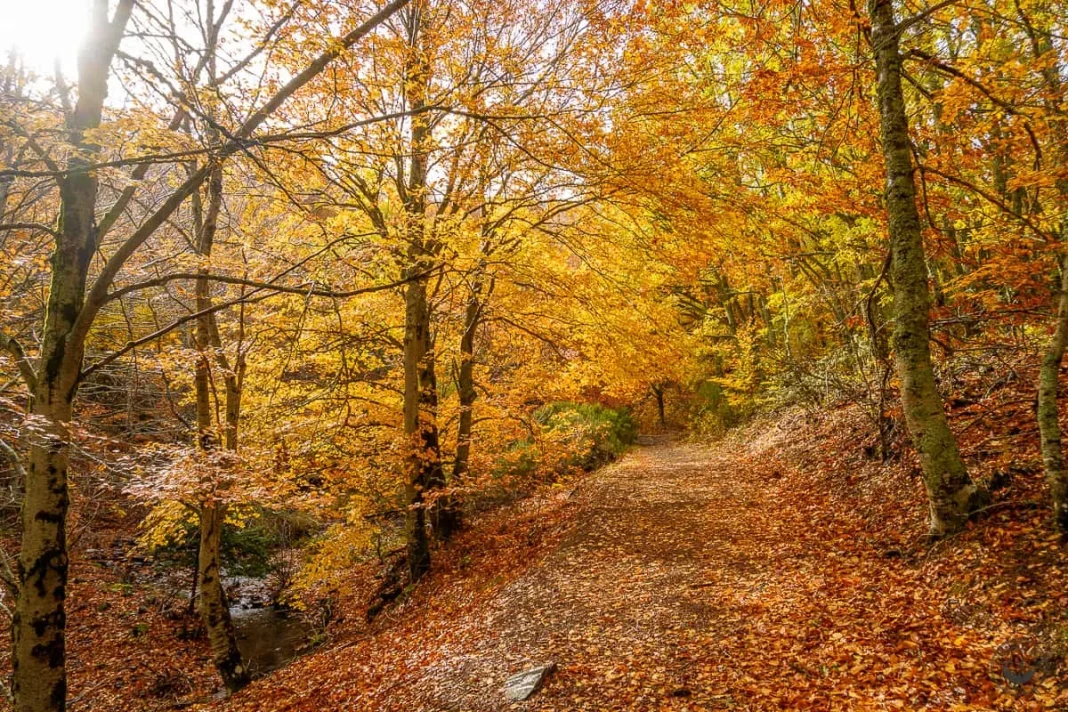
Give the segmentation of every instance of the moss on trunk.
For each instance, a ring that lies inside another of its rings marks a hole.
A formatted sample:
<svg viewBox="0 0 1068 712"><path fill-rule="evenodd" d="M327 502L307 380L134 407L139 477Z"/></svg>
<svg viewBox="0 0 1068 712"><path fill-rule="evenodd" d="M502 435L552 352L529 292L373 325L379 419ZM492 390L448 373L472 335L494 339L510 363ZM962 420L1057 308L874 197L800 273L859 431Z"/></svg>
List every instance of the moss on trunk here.
<svg viewBox="0 0 1068 712"><path fill-rule="evenodd" d="M899 31L894 19L892 0L871 0L872 39L877 69L877 84L882 146L886 164L887 180L885 197L889 225L895 322L892 339L906 425L919 455L930 506L930 530L934 536L962 529L971 511L985 502L985 493L973 484L962 461L955 438L950 429L936 384L930 349L930 294L920 218L916 205L916 190L902 82Z"/></svg>

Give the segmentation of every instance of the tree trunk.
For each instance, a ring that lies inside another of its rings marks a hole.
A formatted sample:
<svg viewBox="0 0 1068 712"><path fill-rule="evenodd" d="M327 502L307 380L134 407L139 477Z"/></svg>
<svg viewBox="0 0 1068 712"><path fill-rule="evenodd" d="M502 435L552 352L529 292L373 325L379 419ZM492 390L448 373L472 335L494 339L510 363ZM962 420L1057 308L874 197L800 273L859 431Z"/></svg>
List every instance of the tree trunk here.
<svg viewBox="0 0 1068 712"><path fill-rule="evenodd" d="M876 391L872 414L878 437L878 456L882 462L887 462L891 456L891 436L894 422L887 412L888 391L893 367L886 337L880 326L880 310L877 298L880 285L887 276L891 266L891 256L889 252L883 266L865 301L865 311L872 356L876 370L872 380Z"/></svg>
<svg viewBox="0 0 1068 712"><path fill-rule="evenodd" d="M199 613L206 630L214 663L227 689L234 693L250 683L249 671L243 663L221 578L221 538L225 520L225 504L215 501L202 501L199 510L200 545L198 552L198 569L200 581ZM195 285L196 309L203 314L197 319L196 340L200 355L197 361L195 379L198 435L200 446L206 453L214 448L218 439L213 431L211 353L221 364L225 387L225 429L223 437L226 450L236 452L238 419L240 414L240 384L236 382L237 376L226 364L214 313L202 313L212 307L209 280L200 276ZM223 177L221 168L216 168L208 181L208 209L201 214L199 196L194 196L194 217L198 235L198 252L204 262L210 260L223 196Z"/></svg>
<svg viewBox="0 0 1068 712"><path fill-rule="evenodd" d="M457 446L452 478L455 483L468 473L473 425L473 406L478 397L474 381L474 342L483 307L480 300L481 282L477 280L466 308L464 327L460 343L460 361L457 378L457 384L460 409L457 436Z"/></svg>
<svg viewBox="0 0 1068 712"><path fill-rule="evenodd" d="M0 220L3 220L6 212L6 206L10 193L10 189L14 179L8 176L0 177ZM16 168L7 157L1 159L5 165L10 165Z"/></svg>
<svg viewBox="0 0 1068 712"><path fill-rule="evenodd" d="M200 506L200 546L198 560L199 564L200 586L199 611L207 632L213 661L228 690L234 692L243 688L249 683L250 677L236 643L236 634L221 580L221 560L220 553L221 537L225 519L225 505L205 502Z"/></svg>
<svg viewBox="0 0 1068 712"><path fill-rule="evenodd" d="M891 0L871 0L872 40L876 62L882 145L887 169L886 199L891 247L891 278L894 295L895 324L893 338L896 365L901 385L903 409L907 426L920 458L930 505L930 531L937 536L962 529L971 511L983 502L985 493L973 484L962 461L955 438L950 429L936 385L929 344L930 334L929 318L930 300L920 218L915 204L916 194L904 97L901 82L901 62L898 33Z"/></svg>
<svg viewBox="0 0 1068 712"><path fill-rule="evenodd" d="M427 239L427 163L431 135L428 117L425 111L430 71L429 60L422 38L422 2L409 5L406 18L410 54L405 67L405 89L411 116L411 153L406 184L402 179L399 185L404 198L409 261L403 275L410 280L405 292L404 377L404 431L409 441L408 474L404 492L409 573L413 582L419 579L430 567L426 490L444 486L438 429L436 420L437 394L430 307L427 293L428 271L434 264L436 249Z"/></svg>
<svg viewBox="0 0 1068 712"><path fill-rule="evenodd" d="M65 589L69 572L65 528L69 502L67 475L70 445L68 431L84 353L84 344L68 338L84 302L86 279L96 236L94 209L98 182L90 173L75 171L61 181L61 218L52 265L52 275L35 387L32 391L30 409L33 425L22 517L22 542L18 568L20 587L12 624L13 644L13 689L16 711L61 710L65 708Z"/></svg>
<svg viewBox="0 0 1068 712"><path fill-rule="evenodd" d="M420 395L421 446L425 457L424 466L426 470L425 479L428 490L438 490L428 508L428 517L432 532L441 539L448 540L459 527L458 512L455 507L455 501L450 495L441 493L448 485L441 457L440 434L437 421L438 397L435 356L431 337L428 352L424 358L420 382L421 386ZM426 331L429 335L429 317Z"/></svg>
<svg viewBox="0 0 1068 712"><path fill-rule="evenodd" d="M661 429L666 427L664 388L665 390L664 384L656 384L651 387L656 400L658 417L658 422Z"/></svg>
<svg viewBox="0 0 1068 712"><path fill-rule="evenodd" d="M1041 364L1038 391L1037 418L1040 432L1042 457L1050 490L1055 524L1063 531L1068 531L1068 479L1061 439L1061 431L1059 423L1058 390L1060 371L1068 340L1068 259L1061 257L1060 293L1058 299L1056 327Z"/></svg>
<svg viewBox="0 0 1068 712"><path fill-rule="evenodd" d="M428 360L433 358L429 345L429 311L426 295L426 284L421 278L409 283L405 296L406 305L404 347L404 431L409 441L408 476L405 487L405 525L407 542L409 571L412 581L417 581L430 567L429 542L426 529L426 514L424 494L429 485L434 466L440 467L440 455L437 449L436 427L422 417L424 396L428 385L425 380L429 372L426 366ZM417 262L412 270L423 269Z"/></svg>
<svg viewBox="0 0 1068 712"><path fill-rule="evenodd" d="M199 515L200 543L198 554L198 570L200 581L199 611L206 630L214 663L228 690L235 693L251 682L250 672L243 662L221 577L221 539L225 522L226 505L216 501L200 502ZM233 452L237 451L237 426L240 413L240 386L235 374L226 373L226 418L224 440L226 449ZM197 422L201 429L200 446L210 449L215 441L209 430L211 426L210 409L205 408L209 418L205 427L204 421ZM202 402L207 404L209 392L200 388L201 380L198 366L197 393L199 417ZM210 383L209 379L204 379L205 386Z"/></svg>
<svg viewBox="0 0 1068 712"><path fill-rule="evenodd" d="M85 167L92 163L99 147L85 140L85 133L100 125L110 63L129 16L132 3L120 3L112 22L108 20L108 2L99 0L93 4L90 35L78 61L79 91L77 103L67 122L68 140L72 149L65 174L59 180L60 205L58 226L52 258L52 270L36 373L29 383L32 436L22 512L22 538L18 566L19 588L12 621L12 693L16 712L64 711L66 704L65 638L65 593L68 577L66 522L69 504L68 475L70 421L84 355L84 338L75 332L75 324L85 302L87 275L98 237L95 213L98 185L96 175Z"/></svg>
<svg viewBox="0 0 1068 712"><path fill-rule="evenodd" d="M1057 313L1054 332L1041 363L1038 388L1037 418L1040 434L1042 456L1051 498L1055 525L1063 532L1068 532L1068 480L1061 437L1058 397L1060 370L1068 340L1068 256L1062 252L1058 260L1060 271L1060 292L1057 298ZM1062 174L1056 181L1055 186L1061 207L1068 204L1068 178L1064 177L1063 170L1068 164L1068 142L1064 138L1068 123L1057 110L1063 96L1061 64L1054 61L1043 70L1044 81L1051 97L1045 103L1047 110L1054 117L1051 121L1052 135L1060 137L1054 156L1054 169L1062 169ZM1039 29L1032 18L1027 17L1018 6L1024 24L1031 36L1033 53L1036 60L1042 60L1054 51L1053 35L1049 29ZM1063 245L1068 229L1068 218L1062 217L1053 237Z"/></svg>
<svg viewBox="0 0 1068 712"><path fill-rule="evenodd" d="M31 411L38 419L29 454L22 515L22 544L18 562L19 591L12 623L13 647L13 692L16 712L33 712L65 709L66 686L65 665L65 591L68 575L65 523L69 504L67 477L69 437L66 427L72 412L70 400L62 394L66 388L45 376L35 396Z"/></svg>
<svg viewBox="0 0 1068 712"><path fill-rule="evenodd" d="M192 571L192 579L189 596L189 603L187 611L187 615L192 616L196 611L196 607L198 599L199 583L199 544Z"/></svg>
<svg viewBox="0 0 1068 712"><path fill-rule="evenodd" d="M465 310L464 327L460 342L460 361L457 376L457 386L460 410L458 419L456 452L450 481L454 486L459 485L469 471L472 436L474 419L473 410L477 395L474 378L474 365L475 339L483 312L483 293L485 286L484 276L481 271L474 276L471 293ZM462 526L462 516L455 498L449 498L442 508L447 521L446 533L450 534Z"/></svg>

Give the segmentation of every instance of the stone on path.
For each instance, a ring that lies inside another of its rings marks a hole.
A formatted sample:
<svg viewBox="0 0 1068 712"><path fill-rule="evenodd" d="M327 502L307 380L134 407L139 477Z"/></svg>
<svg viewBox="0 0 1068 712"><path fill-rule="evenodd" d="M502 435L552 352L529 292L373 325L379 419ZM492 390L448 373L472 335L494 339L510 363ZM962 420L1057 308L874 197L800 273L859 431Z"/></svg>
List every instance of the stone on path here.
<svg viewBox="0 0 1068 712"><path fill-rule="evenodd" d="M505 681L504 692L510 701L522 701L527 699L537 691L545 679L556 668L555 663L549 663L512 676Z"/></svg>

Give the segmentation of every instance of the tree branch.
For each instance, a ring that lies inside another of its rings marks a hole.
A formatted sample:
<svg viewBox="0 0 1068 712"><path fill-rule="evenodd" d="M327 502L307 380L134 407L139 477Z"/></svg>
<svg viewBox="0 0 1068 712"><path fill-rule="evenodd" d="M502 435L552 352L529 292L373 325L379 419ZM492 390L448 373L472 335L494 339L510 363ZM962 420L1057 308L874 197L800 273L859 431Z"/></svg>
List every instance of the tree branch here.
<svg viewBox="0 0 1068 712"><path fill-rule="evenodd" d="M206 309L177 318L169 324L143 337L129 341L121 348L84 369L79 377L83 380L97 370L113 362L123 355L136 348L159 338L182 325L199 318L239 304L255 303L282 293L296 293L314 296L332 297L338 295L348 297L392 289L412 281L422 279L437 269L436 267L391 283L342 292L330 292L322 290L317 295L313 289L303 290L278 286L267 283L255 287L253 292L234 299L214 305ZM184 278L197 278L203 276L191 272ZM255 294L262 290L272 290L267 294ZM247 282L243 280L236 283Z"/></svg>
<svg viewBox="0 0 1068 712"><path fill-rule="evenodd" d="M992 91L980 82L970 77L960 70L936 59L933 55L918 49L911 49L904 57L915 57L947 75L960 79L979 91L997 106L1009 114L1014 115L1019 113L1019 109L1012 104L995 96Z"/></svg>
<svg viewBox="0 0 1068 712"><path fill-rule="evenodd" d="M36 390L37 382L37 375L28 356L20 343L12 337L4 334L0 334L0 347L7 351L14 357L19 370L20 375L31 393Z"/></svg>
<svg viewBox="0 0 1068 712"><path fill-rule="evenodd" d="M917 162L917 167L921 174L930 173L960 186L990 202L1004 213L1018 220L1035 233L1043 242L1050 242L1054 239L1050 234L1039 227L1025 215L1018 213L1005 203L992 194L973 183L957 176L951 175L921 163Z"/></svg>
<svg viewBox="0 0 1068 712"><path fill-rule="evenodd" d="M74 343L83 343L98 312L108 300L110 286L123 266L136 251L178 208L191 194L199 188L217 166L229 156L242 150L253 132L262 124L296 92L317 76L335 59L411 0L394 0L331 46L288 82L258 110L243 123L220 148L215 159L207 162L178 187L150 217L121 244L106 262L89 292L68 338Z"/></svg>
<svg viewBox="0 0 1068 712"><path fill-rule="evenodd" d="M175 273L125 287L108 294L108 301L112 301L132 292L162 285L172 281L186 279L205 279L216 282L252 287L258 289L271 290L275 292L327 298L347 298L394 287L431 274L435 269L429 269L418 275L405 280L387 285L346 290L338 290L316 287L314 282L295 286L290 286L226 275L216 275L197 273Z"/></svg>
<svg viewBox="0 0 1068 712"><path fill-rule="evenodd" d="M23 230L34 230L46 232L54 237L58 236L58 232L54 229L46 225L40 223L26 222L12 222L10 223L0 223L0 231Z"/></svg>

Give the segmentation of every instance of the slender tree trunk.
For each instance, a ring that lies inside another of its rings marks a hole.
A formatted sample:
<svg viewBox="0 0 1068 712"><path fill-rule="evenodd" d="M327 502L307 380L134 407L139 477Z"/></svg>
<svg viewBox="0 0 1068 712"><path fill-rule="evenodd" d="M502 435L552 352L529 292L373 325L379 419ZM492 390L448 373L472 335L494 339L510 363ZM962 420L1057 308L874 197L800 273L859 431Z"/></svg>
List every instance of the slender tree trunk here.
<svg viewBox="0 0 1068 712"><path fill-rule="evenodd" d="M206 628L213 661L228 690L232 692L242 689L250 682L250 676L236 644L236 634L221 579L220 542L225 519L225 506L220 503L203 502L200 508L200 547L198 559L200 579L199 612Z"/></svg>
<svg viewBox="0 0 1068 712"><path fill-rule="evenodd" d="M189 602L187 613L190 617L195 613L198 599L199 581L199 545L192 571L192 582L190 587Z"/></svg>
<svg viewBox="0 0 1068 712"><path fill-rule="evenodd" d="M481 281L477 279L465 311L464 331L461 336L460 347L460 361L457 378L458 393L460 409L457 433L457 446L452 478L455 483L468 473L473 426L473 407L477 397L474 379L474 348L475 338L482 312L481 293Z"/></svg>
<svg viewBox="0 0 1068 712"><path fill-rule="evenodd" d="M891 455L890 448L893 422L887 411L889 383L893 368L886 336L880 326L880 308L876 298L881 284L891 267L891 255L889 254L865 301L865 311L872 354L876 371L872 380L875 384L868 387L876 389L873 418L878 434L878 455L883 462L889 461Z"/></svg>
<svg viewBox="0 0 1068 712"><path fill-rule="evenodd" d="M9 177L0 177L0 221L4 218L6 211L6 207L10 192L11 185L13 184L13 178ZM4 157L3 162L8 165L12 165L7 157Z"/></svg>
<svg viewBox="0 0 1068 712"><path fill-rule="evenodd" d="M411 116L411 153L406 184L403 179L398 183L404 197L407 237L409 244L407 266L403 273L410 281L405 291L404 380L404 431L409 441L408 474L404 492L409 573L412 581L418 580L430 568L430 551L427 530L427 489L443 487L444 481L436 416L437 391L430 307L427 291L429 279L425 273L434 265L436 247L427 240L427 165L431 134L428 116L425 112L430 73L430 62L423 40L422 1L410 4L405 16L410 52L405 69L405 89Z"/></svg>
<svg viewBox="0 0 1068 712"><path fill-rule="evenodd" d="M429 315L425 282L419 278L409 283L405 293L406 313L404 343L405 388L404 393L404 431L409 440L408 476L405 488L405 524L407 543L409 572L413 581L418 580L430 567L429 541L426 529L426 513L424 494L430 483L431 474L437 462L440 467L440 455L435 450L437 433L422 416L423 395L428 385L424 381L428 372L425 366L428 358L433 358L430 352ZM414 270L421 270L421 265L416 263Z"/></svg>
<svg viewBox="0 0 1068 712"><path fill-rule="evenodd" d="M485 276L479 271L473 279L472 290L465 310L463 330L460 341L460 361L457 376L457 386L460 410L458 419L456 452L450 481L454 486L459 485L469 472L474 418L474 405L477 399L474 376L475 339L484 309L483 294L485 287ZM444 515L448 518L446 530L449 534L462 526L462 516L456 501L451 497L444 508Z"/></svg>
<svg viewBox="0 0 1068 712"><path fill-rule="evenodd" d="M200 543L198 553L198 569L200 581L199 611L206 630L214 663L227 689L232 692L242 689L250 682L249 672L242 659L221 578L221 539L225 521L225 503L211 500L200 502L199 515ZM235 375L225 362L214 314L206 313L197 319L196 339L200 355L197 362L195 377L198 434L201 448L208 452L215 448L218 440L213 429L211 363L213 358L222 362L225 385L225 418L223 440L227 451L237 451L237 429L240 410L240 388ZM198 234L198 253L205 262L211 257L223 195L223 177L221 168L216 168L208 180L208 207L201 213L199 197L194 196L194 211ZM212 307L209 281L202 276L195 282L197 312L204 312Z"/></svg>
<svg viewBox="0 0 1068 712"><path fill-rule="evenodd" d="M205 501L200 504L199 516L200 542L198 554L198 569L200 581L199 611L206 630L214 663L228 690L235 693L251 682L250 672L243 662L221 577L221 545L226 513L226 505L218 501ZM240 415L240 380L237 374L228 372L225 377L226 382L225 423L224 443L226 450L237 453L237 428ZM201 444L210 448L215 440L202 427ZM198 378L198 415L200 410L201 394ZM213 338L213 347L222 346ZM207 427L211 425L209 408ZM239 365L238 375L243 369L243 365Z"/></svg>
<svg viewBox="0 0 1068 712"><path fill-rule="evenodd" d="M18 64L15 54L10 53L6 70L6 76L0 84L0 93L6 96L15 106L23 97L21 86L25 74ZM10 168L18 168L21 162L18 158L14 148L9 142L5 143L4 139L0 137L0 164ZM6 206L14 180L13 176L1 176L0 181L0 221L3 221L6 211ZM0 72L0 77L4 76Z"/></svg>
<svg viewBox="0 0 1068 712"><path fill-rule="evenodd" d="M1059 386L1060 370L1068 341L1068 256L1061 252L1058 261L1060 272L1060 292L1056 298L1057 312L1054 332L1041 362L1038 387L1037 419L1040 432L1041 448L1046 477L1049 486L1055 524L1062 532L1068 532L1068 470L1065 462L1059 418ZM1061 64L1055 61L1047 64L1043 72L1044 81L1051 97L1045 104L1051 118L1052 135L1060 138L1053 153L1054 167L1062 169L1062 175L1056 181L1055 186L1060 205L1068 205L1068 178L1063 176L1063 170L1068 164L1068 142L1065 138L1068 123L1057 110L1063 96ZM1041 28L1017 5L1020 16L1031 37L1032 50L1036 60L1041 60L1054 51L1053 35L1048 29ZM1062 217L1053 237L1060 243L1061 250L1068 231L1068 218ZM1040 210L1036 193L1034 208ZM1018 195L1024 193L1022 189L1017 191Z"/></svg>
<svg viewBox="0 0 1068 712"><path fill-rule="evenodd" d="M13 621L13 689L17 711L64 710L66 690L65 667L65 589L69 571L65 528L69 502L67 474L70 448L68 430L84 352L84 344L68 339L84 301L86 278L95 240L95 216L96 178L86 172L73 172L61 182L61 214L59 234L52 262L52 276L35 387L31 399L32 435L22 514L22 543L18 567L20 586Z"/></svg>
<svg viewBox="0 0 1068 712"><path fill-rule="evenodd" d="M656 400L659 426L663 430L666 426L664 388L663 384L656 384L652 386L652 391Z"/></svg>
<svg viewBox="0 0 1068 712"><path fill-rule="evenodd" d="M929 344L930 334L929 320L930 298L920 218L915 204L916 194L902 81L898 29L895 23L892 0L871 0L872 40L876 61L882 145L887 169L886 199L891 247L891 278L894 294L895 327L893 333L893 343L906 424L920 458L930 505L930 530L936 536L962 529L971 511L984 501L984 493L972 483L961 458L954 435L950 429L936 385Z"/></svg>
<svg viewBox="0 0 1068 712"><path fill-rule="evenodd" d="M1062 531L1068 531L1068 477L1062 445L1058 403L1058 389L1061 366L1068 342L1068 259L1061 257L1060 293L1057 300L1057 314L1056 327L1041 364L1038 391L1037 419L1040 431L1042 456L1051 495L1055 523Z"/></svg>
<svg viewBox="0 0 1068 712"><path fill-rule="evenodd" d="M444 540L448 540L459 527L458 513L454 507L455 501L450 495L441 493L448 485L441 456L440 433L437 420L438 396L434 350L431 338L429 351L424 359L420 382L421 386L420 397L421 444L425 458L424 465L426 469L425 478L428 490L436 490L434 500L428 508L429 521L433 534ZM426 330L429 334L429 319Z"/></svg>

